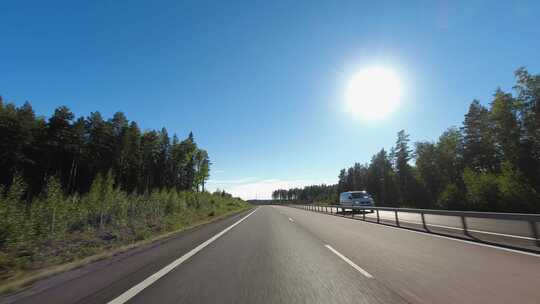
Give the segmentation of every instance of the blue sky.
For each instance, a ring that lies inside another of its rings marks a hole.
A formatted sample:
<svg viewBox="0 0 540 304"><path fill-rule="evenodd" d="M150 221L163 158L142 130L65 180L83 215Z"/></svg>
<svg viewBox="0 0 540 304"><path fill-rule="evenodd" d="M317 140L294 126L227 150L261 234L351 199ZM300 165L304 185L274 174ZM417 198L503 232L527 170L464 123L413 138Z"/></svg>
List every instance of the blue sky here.
<svg viewBox="0 0 540 304"><path fill-rule="evenodd" d="M533 73L540 73L540 28L537 21L540 11L540 1L412 1L342 1L296 1L74 1L7 1L0 3L0 93L5 99L20 104L29 99L38 114L49 116L57 105L66 105L79 116L98 110L108 117L120 109L144 128L157 129L163 127L184 137L192 130L199 145L208 150L213 163L210 188L224 188L245 198L267 197L273 188L336 181L339 170L356 162L366 163L379 149L392 147L399 129L405 129L413 140L435 140L447 127L460 124L471 100L476 98L487 104L497 85L509 91L513 83L513 70L524 65ZM400 108L382 120L364 122L351 116L344 105L344 91L348 80L359 70L374 65L389 67L399 75L404 87Z"/></svg>

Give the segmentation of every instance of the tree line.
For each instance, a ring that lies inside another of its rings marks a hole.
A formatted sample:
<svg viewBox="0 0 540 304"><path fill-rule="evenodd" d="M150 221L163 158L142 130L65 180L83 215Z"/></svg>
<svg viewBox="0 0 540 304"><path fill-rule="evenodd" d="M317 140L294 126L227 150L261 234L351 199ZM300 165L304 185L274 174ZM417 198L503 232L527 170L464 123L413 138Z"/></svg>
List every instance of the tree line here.
<svg viewBox="0 0 540 304"><path fill-rule="evenodd" d="M173 188L179 190L193 190L204 189L204 185L209 176L210 163L208 154L205 150L198 148L192 133L182 141L175 134L171 139L166 129L141 131L137 123L128 120L122 112L115 113L112 118L106 119L98 112L93 112L87 117L76 117L66 106L57 107L50 118L36 116L29 102L18 107L12 103L4 103L0 96L0 165L0 184L9 186L15 175L19 173L28 186L26 195L30 198L42 191L48 178L52 176L57 178L66 193L86 193L97 175L105 175L110 171L114 177L115 183L128 193L143 193L154 189Z"/></svg>
<svg viewBox="0 0 540 304"><path fill-rule="evenodd" d="M272 196L272 200L285 201L293 201L312 202L335 203L337 197L338 189L337 185L330 185L323 184L319 185L313 185L300 188L284 189L280 189L273 191Z"/></svg>
<svg viewBox="0 0 540 304"><path fill-rule="evenodd" d="M248 208L246 203L223 191L208 193L203 187L209 176L210 163L208 153L196 145L192 132L182 141L177 136L169 137L166 129L141 131L136 123L128 121L124 114L117 112L109 119L104 119L98 111L77 119L67 107L58 107L50 118L36 116L29 102L17 108L12 102L6 104L0 100L0 285L18 273L78 259L112 248L183 228L214 217Z"/></svg>
<svg viewBox="0 0 540 304"><path fill-rule="evenodd" d="M540 75L532 75L523 67L515 72L516 81L512 93L497 89L488 105L484 106L477 99L471 102L461 127L452 127L443 132L436 142L422 141L411 144L408 134L403 130L398 132L395 145L389 151L382 149L372 157L370 162L366 164L357 163L340 171L338 184L334 186L314 186L322 193L313 198L303 192L310 193L309 187L302 189L276 190L272 196L276 199L296 199L304 201L324 201L337 202L339 192L358 190L366 190L373 195L377 203L382 206L390 206L460 210L523 212L540 212Z"/></svg>

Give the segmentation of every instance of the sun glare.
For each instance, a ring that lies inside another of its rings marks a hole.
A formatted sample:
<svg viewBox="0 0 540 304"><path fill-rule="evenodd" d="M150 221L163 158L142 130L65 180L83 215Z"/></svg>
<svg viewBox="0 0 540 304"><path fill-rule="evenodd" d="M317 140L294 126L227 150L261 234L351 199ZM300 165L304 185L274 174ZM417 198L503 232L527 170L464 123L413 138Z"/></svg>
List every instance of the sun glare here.
<svg viewBox="0 0 540 304"><path fill-rule="evenodd" d="M400 81L395 72L389 69L381 67L371 67L363 70L353 76L348 85L346 93L346 101L350 112L364 120L376 120L381 119L387 116L398 108L400 100L402 88Z"/></svg>

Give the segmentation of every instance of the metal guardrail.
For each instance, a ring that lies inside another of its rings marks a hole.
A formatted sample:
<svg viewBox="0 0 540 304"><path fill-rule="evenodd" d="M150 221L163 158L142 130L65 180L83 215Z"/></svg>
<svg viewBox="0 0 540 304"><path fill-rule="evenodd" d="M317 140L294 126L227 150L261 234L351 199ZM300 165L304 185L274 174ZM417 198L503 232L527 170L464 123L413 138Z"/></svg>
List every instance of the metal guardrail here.
<svg viewBox="0 0 540 304"><path fill-rule="evenodd" d="M531 248L535 251L540 251L540 235L538 227L540 220L540 214L501 213L489 212L457 211L438 210L428 209L396 208L386 207L353 206L331 205L323 205L310 204L306 205L290 205L302 209L344 216L347 216L346 210L351 210L350 215L354 218L366 221L366 211L374 211L376 216L376 223L383 223L378 211L388 211L394 213L394 222L396 226L401 227L400 222L399 213L412 213L420 215L421 225L426 232L432 232L433 228L428 228L428 224L426 220L426 215L433 215L457 217L461 219L461 228L466 236L478 241L477 237L472 236L467 223L467 219L484 219L507 220L524 222L528 223L530 231L530 239L533 240L537 248ZM355 217L355 211L361 211L362 218ZM388 218L383 220L388 223ZM516 246L509 245L511 248ZM341 208L341 214L339 211Z"/></svg>

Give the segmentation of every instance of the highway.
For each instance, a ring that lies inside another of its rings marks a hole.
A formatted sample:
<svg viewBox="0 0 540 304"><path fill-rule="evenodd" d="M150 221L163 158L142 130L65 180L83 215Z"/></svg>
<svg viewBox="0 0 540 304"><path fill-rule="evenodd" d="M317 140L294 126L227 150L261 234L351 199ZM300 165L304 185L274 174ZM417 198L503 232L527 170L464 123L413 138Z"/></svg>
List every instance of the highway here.
<svg viewBox="0 0 540 304"><path fill-rule="evenodd" d="M374 222L378 221L383 224L395 226L439 234L498 245L540 253L540 242L537 238L530 222L526 220L516 220L504 219L505 214L499 214L493 213L494 218L481 218L470 216L461 217L462 212L451 212L447 215L429 214L429 209L424 216L424 223L419 212L423 209L410 209L415 212L410 212L398 211L398 221L396 221L396 213L392 211L378 210L378 220L376 212L364 212L357 209L354 213L350 208L343 211L342 207L319 206L319 211L352 218ZM536 235L540 230L540 221L536 220L535 224ZM464 231L463 221L466 221L467 231ZM296 207L303 208L301 205Z"/></svg>
<svg viewBox="0 0 540 304"><path fill-rule="evenodd" d="M282 206L260 206L254 210L186 232L168 240L131 251L39 282L25 292L2 299L5 303L280 303L538 303L540 296L540 255L486 245L419 232Z"/></svg>

